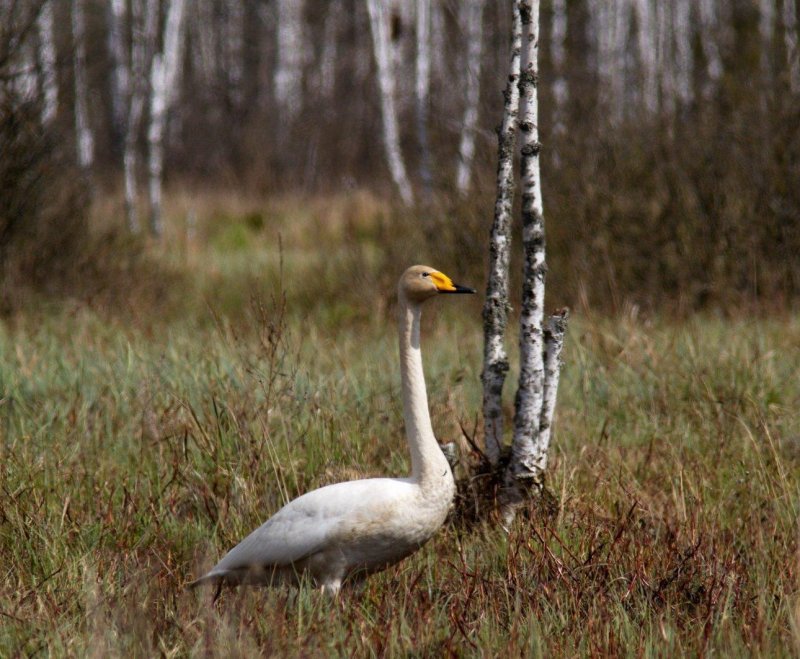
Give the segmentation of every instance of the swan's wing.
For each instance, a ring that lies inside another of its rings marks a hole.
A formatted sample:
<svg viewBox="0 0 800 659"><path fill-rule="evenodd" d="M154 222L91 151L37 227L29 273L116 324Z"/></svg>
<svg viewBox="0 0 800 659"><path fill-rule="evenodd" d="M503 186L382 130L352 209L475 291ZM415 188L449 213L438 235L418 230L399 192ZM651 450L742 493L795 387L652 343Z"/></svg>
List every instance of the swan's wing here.
<svg viewBox="0 0 800 659"><path fill-rule="evenodd" d="M282 566L296 562L318 551L324 546L328 537L338 520L326 516L320 511L301 505L296 500L288 504L260 527L255 530L225 555L211 572L235 570L251 567Z"/></svg>
<svg viewBox="0 0 800 659"><path fill-rule="evenodd" d="M348 526L360 512L388 499L392 499L409 487L408 483L399 479L366 479L327 486L308 493L292 501L225 555L206 577L222 576L228 572L256 567L261 568L286 566L299 561L326 548L335 538L343 526Z"/></svg>

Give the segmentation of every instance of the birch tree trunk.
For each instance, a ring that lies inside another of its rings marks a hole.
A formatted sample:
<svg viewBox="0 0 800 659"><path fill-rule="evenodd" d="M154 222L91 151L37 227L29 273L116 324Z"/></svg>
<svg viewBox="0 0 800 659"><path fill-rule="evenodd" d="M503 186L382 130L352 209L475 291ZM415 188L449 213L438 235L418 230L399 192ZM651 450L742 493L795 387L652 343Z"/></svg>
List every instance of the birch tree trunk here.
<svg viewBox="0 0 800 659"><path fill-rule="evenodd" d="M417 0L416 15L416 41L417 47L415 77L415 95L417 130L417 138L420 151L420 160L419 171L424 193L427 198L431 195L432 187L431 155L428 133L428 116L430 97L431 49L431 0Z"/></svg>
<svg viewBox="0 0 800 659"><path fill-rule="evenodd" d="M553 0L551 30L551 40L550 49L552 65L554 72L553 93L554 101L553 124L553 136L560 136L566 133L566 127L564 121L564 113L569 97L569 90L565 75L566 55L565 44L567 32L567 13L566 0Z"/></svg>
<svg viewBox="0 0 800 659"><path fill-rule="evenodd" d="M483 413L486 456L493 467L498 465L504 440L503 427L502 392L509 365L504 340L508 317L509 268L511 232L511 219L514 191L514 161L519 103L520 54L522 39L522 27L519 3L512 1L511 56L506 87L504 91L504 109L502 123L498 132L498 164L496 185L497 193L494 210L494 219L491 231L488 276L485 302L483 309L484 333L484 365L482 374L483 392Z"/></svg>
<svg viewBox="0 0 800 659"><path fill-rule="evenodd" d="M164 42L163 53L155 53L151 68L151 88L150 121L148 132L149 155L148 166L150 209L150 232L156 237L160 237L163 232L161 205L163 174L164 144L164 136L169 110L175 96L179 79L183 42L183 19L185 0L172 0L169 5L164 31Z"/></svg>
<svg viewBox="0 0 800 659"><path fill-rule="evenodd" d="M124 152L123 161L124 168L125 210L128 229L133 233L138 233L140 228L137 204L138 139L143 117L148 84L147 76L148 62L155 44L159 14L159 0L131 0L131 44L129 96L126 100L127 112L125 123Z"/></svg>
<svg viewBox="0 0 800 659"><path fill-rule="evenodd" d="M796 7L794 0L783 0L782 15L782 19L784 34L784 40L788 71L788 76L790 89L793 94L800 94L800 52L798 48L798 31Z"/></svg>
<svg viewBox="0 0 800 659"><path fill-rule="evenodd" d="M110 0L108 8L108 46L113 68L112 85L111 89L113 125L117 135L124 135L127 118L130 95L130 65L125 44L125 25L127 9L125 0Z"/></svg>
<svg viewBox="0 0 800 659"><path fill-rule="evenodd" d="M89 118L88 105L88 84L86 68L85 19L83 4L83 0L72 0L72 26L74 49L75 123L76 129L78 164L87 173L94 161L94 139Z"/></svg>
<svg viewBox="0 0 800 659"><path fill-rule="evenodd" d="M717 0L700 0L699 7L702 49L706 63L706 72L707 80L703 85L703 96L708 98L716 92L719 80L723 73L723 66L719 43L719 20Z"/></svg>
<svg viewBox="0 0 800 659"><path fill-rule="evenodd" d="M672 40L673 29L672 24L672 9L670 4L663 2L656 2L657 49L657 69L660 74L660 100L661 108L670 115L674 112L675 90L676 85L675 80Z"/></svg>
<svg viewBox="0 0 800 659"><path fill-rule="evenodd" d="M461 6L465 12L465 19L467 45L466 88L466 105L463 118L459 150L459 159L456 178L456 188L461 195L466 195L470 187L470 180L475 152L475 144L480 94L480 82L481 60L483 48L483 18L484 0L466 0Z"/></svg>
<svg viewBox="0 0 800 659"><path fill-rule="evenodd" d="M56 117L58 110L58 84L56 72L56 54L52 0L46 0L42 6L37 21L39 40L38 58L41 71L41 85L43 101L42 110L42 122L46 125L51 123Z"/></svg>
<svg viewBox="0 0 800 659"><path fill-rule="evenodd" d="M648 113L655 114L658 110L658 67L656 37L656 22L651 0L636 0L635 7L637 22L637 44L641 68L642 88L641 95L642 101ZM713 2L716 0L701 0L705 2Z"/></svg>
<svg viewBox="0 0 800 659"><path fill-rule="evenodd" d="M446 49L446 20L441 0L432 0L431 9L431 50L432 54L431 63L432 71L434 79L441 80L447 76Z"/></svg>
<svg viewBox="0 0 800 659"><path fill-rule="evenodd" d="M245 13L244 4L241 0L228 0L225 7L224 36L223 47L226 78L226 85L232 105L237 109L241 108L244 98L244 17Z"/></svg>
<svg viewBox="0 0 800 659"><path fill-rule="evenodd" d="M274 81L276 100L284 115L285 122L291 123L300 109L302 97L302 79L305 47L303 40L303 22L304 0L277 0L278 16L277 40L278 46Z"/></svg>
<svg viewBox="0 0 800 659"><path fill-rule="evenodd" d="M692 82L694 69L694 61L692 43L693 33L691 19L691 9L693 0L674 0L673 6L674 16L674 36L676 45L677 73L677 90L678 97L685 108L693 101L693 86Z"/></svg>
<svg viewBox="0 0 800 659"><path fill-rule="evenodd" d="M336 74L338 54L338 32L342 17L342 5L341 0L333 0L329 5L328 11L325 20L323 44L319 69L320 82L319 86L320 94L324 99L332 98L336 84Z"/></svg>
<svg viewBox="0 0 800 659"><path fill-rule="evenodd" d="M540 144L538 140L538 70L539 0L522 0L520 4L523 28L522 57L519 87L520 93L521 181L524 268L520 326L520 373L515 405L514 430L508 484L512 492L512 502L520 480L540 486L546 461L547 447L538 442L544 390L543 331L544 285L546 273L544 223L539 162Z"/></svg>
<svg viewBox="0 0 800 659"><path fill-rule="evenodd" d="M387 160L392 178L404 203L409 206L413 201L413 194L401 150L396 105L394 72L391 66L391 56L388 29L388 17L383 2L379 0L366 0L373 43L373 49L378 71L378 78L383 126L383 137Z"/></svg>

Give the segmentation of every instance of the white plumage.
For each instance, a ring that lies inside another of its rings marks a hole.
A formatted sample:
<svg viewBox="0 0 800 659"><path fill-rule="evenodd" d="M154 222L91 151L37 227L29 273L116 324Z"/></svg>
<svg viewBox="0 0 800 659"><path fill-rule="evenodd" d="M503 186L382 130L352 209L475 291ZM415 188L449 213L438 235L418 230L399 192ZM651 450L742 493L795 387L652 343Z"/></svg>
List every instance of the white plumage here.
<svg viewBox="0 0 800 659"><path fill-rule="evenodd" d="M408 478L379 478L350 481L319 488L293 500L226 554L212 570L190 585L195 586L203 583L262 584L297 583L304 573L325 590L336 593L345 579L369 574L381 570L411 554L426 542L443 524L453 499L455 486L451 470L433 434L429 414L419 341L421 304L427 299L441 293L474 293L472 289L454 285L449 277L427 266L413 266L404 273L398 285L401 372L405 426L412 462L412 475Z"/></svg>

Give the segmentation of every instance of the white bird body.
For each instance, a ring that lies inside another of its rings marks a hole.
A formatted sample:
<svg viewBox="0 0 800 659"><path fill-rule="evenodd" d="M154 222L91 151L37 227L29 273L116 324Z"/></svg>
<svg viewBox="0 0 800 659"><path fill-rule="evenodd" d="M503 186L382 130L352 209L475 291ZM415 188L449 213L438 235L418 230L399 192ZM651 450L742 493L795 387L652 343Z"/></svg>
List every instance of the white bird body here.
<svg viewBox="0 0 800 659"><path fill-rule="evenodd" d="M401 560L421 547L444 523L455 493L455 485L450 467L434 437L430 421L419 343L420 303L439 292L474 292L454 285L445 275L425 266L414 266L405 272L398 287L400 307L400 349L405 425L412 461L412 476L408 478L374 478L337 483L311 491L290 502L224 556L212 570L190 585L208 582L239 584L261 584L298 583L304 573L325 589L336 593L345 578L366 575L383 569Z"/></svg>

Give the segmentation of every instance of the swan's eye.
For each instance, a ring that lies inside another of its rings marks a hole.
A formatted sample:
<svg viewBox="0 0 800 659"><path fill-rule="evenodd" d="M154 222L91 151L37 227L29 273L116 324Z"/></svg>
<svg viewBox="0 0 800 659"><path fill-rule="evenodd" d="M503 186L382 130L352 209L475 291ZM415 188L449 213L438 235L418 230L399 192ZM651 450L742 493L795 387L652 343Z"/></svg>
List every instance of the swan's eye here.
<svg viewBox="0 0 800 659"><path fill-rule="evenodd" d="M425 272L421 274L423 275L421 276L425 277L429 277L431 273L427 272Z"/></svg>

